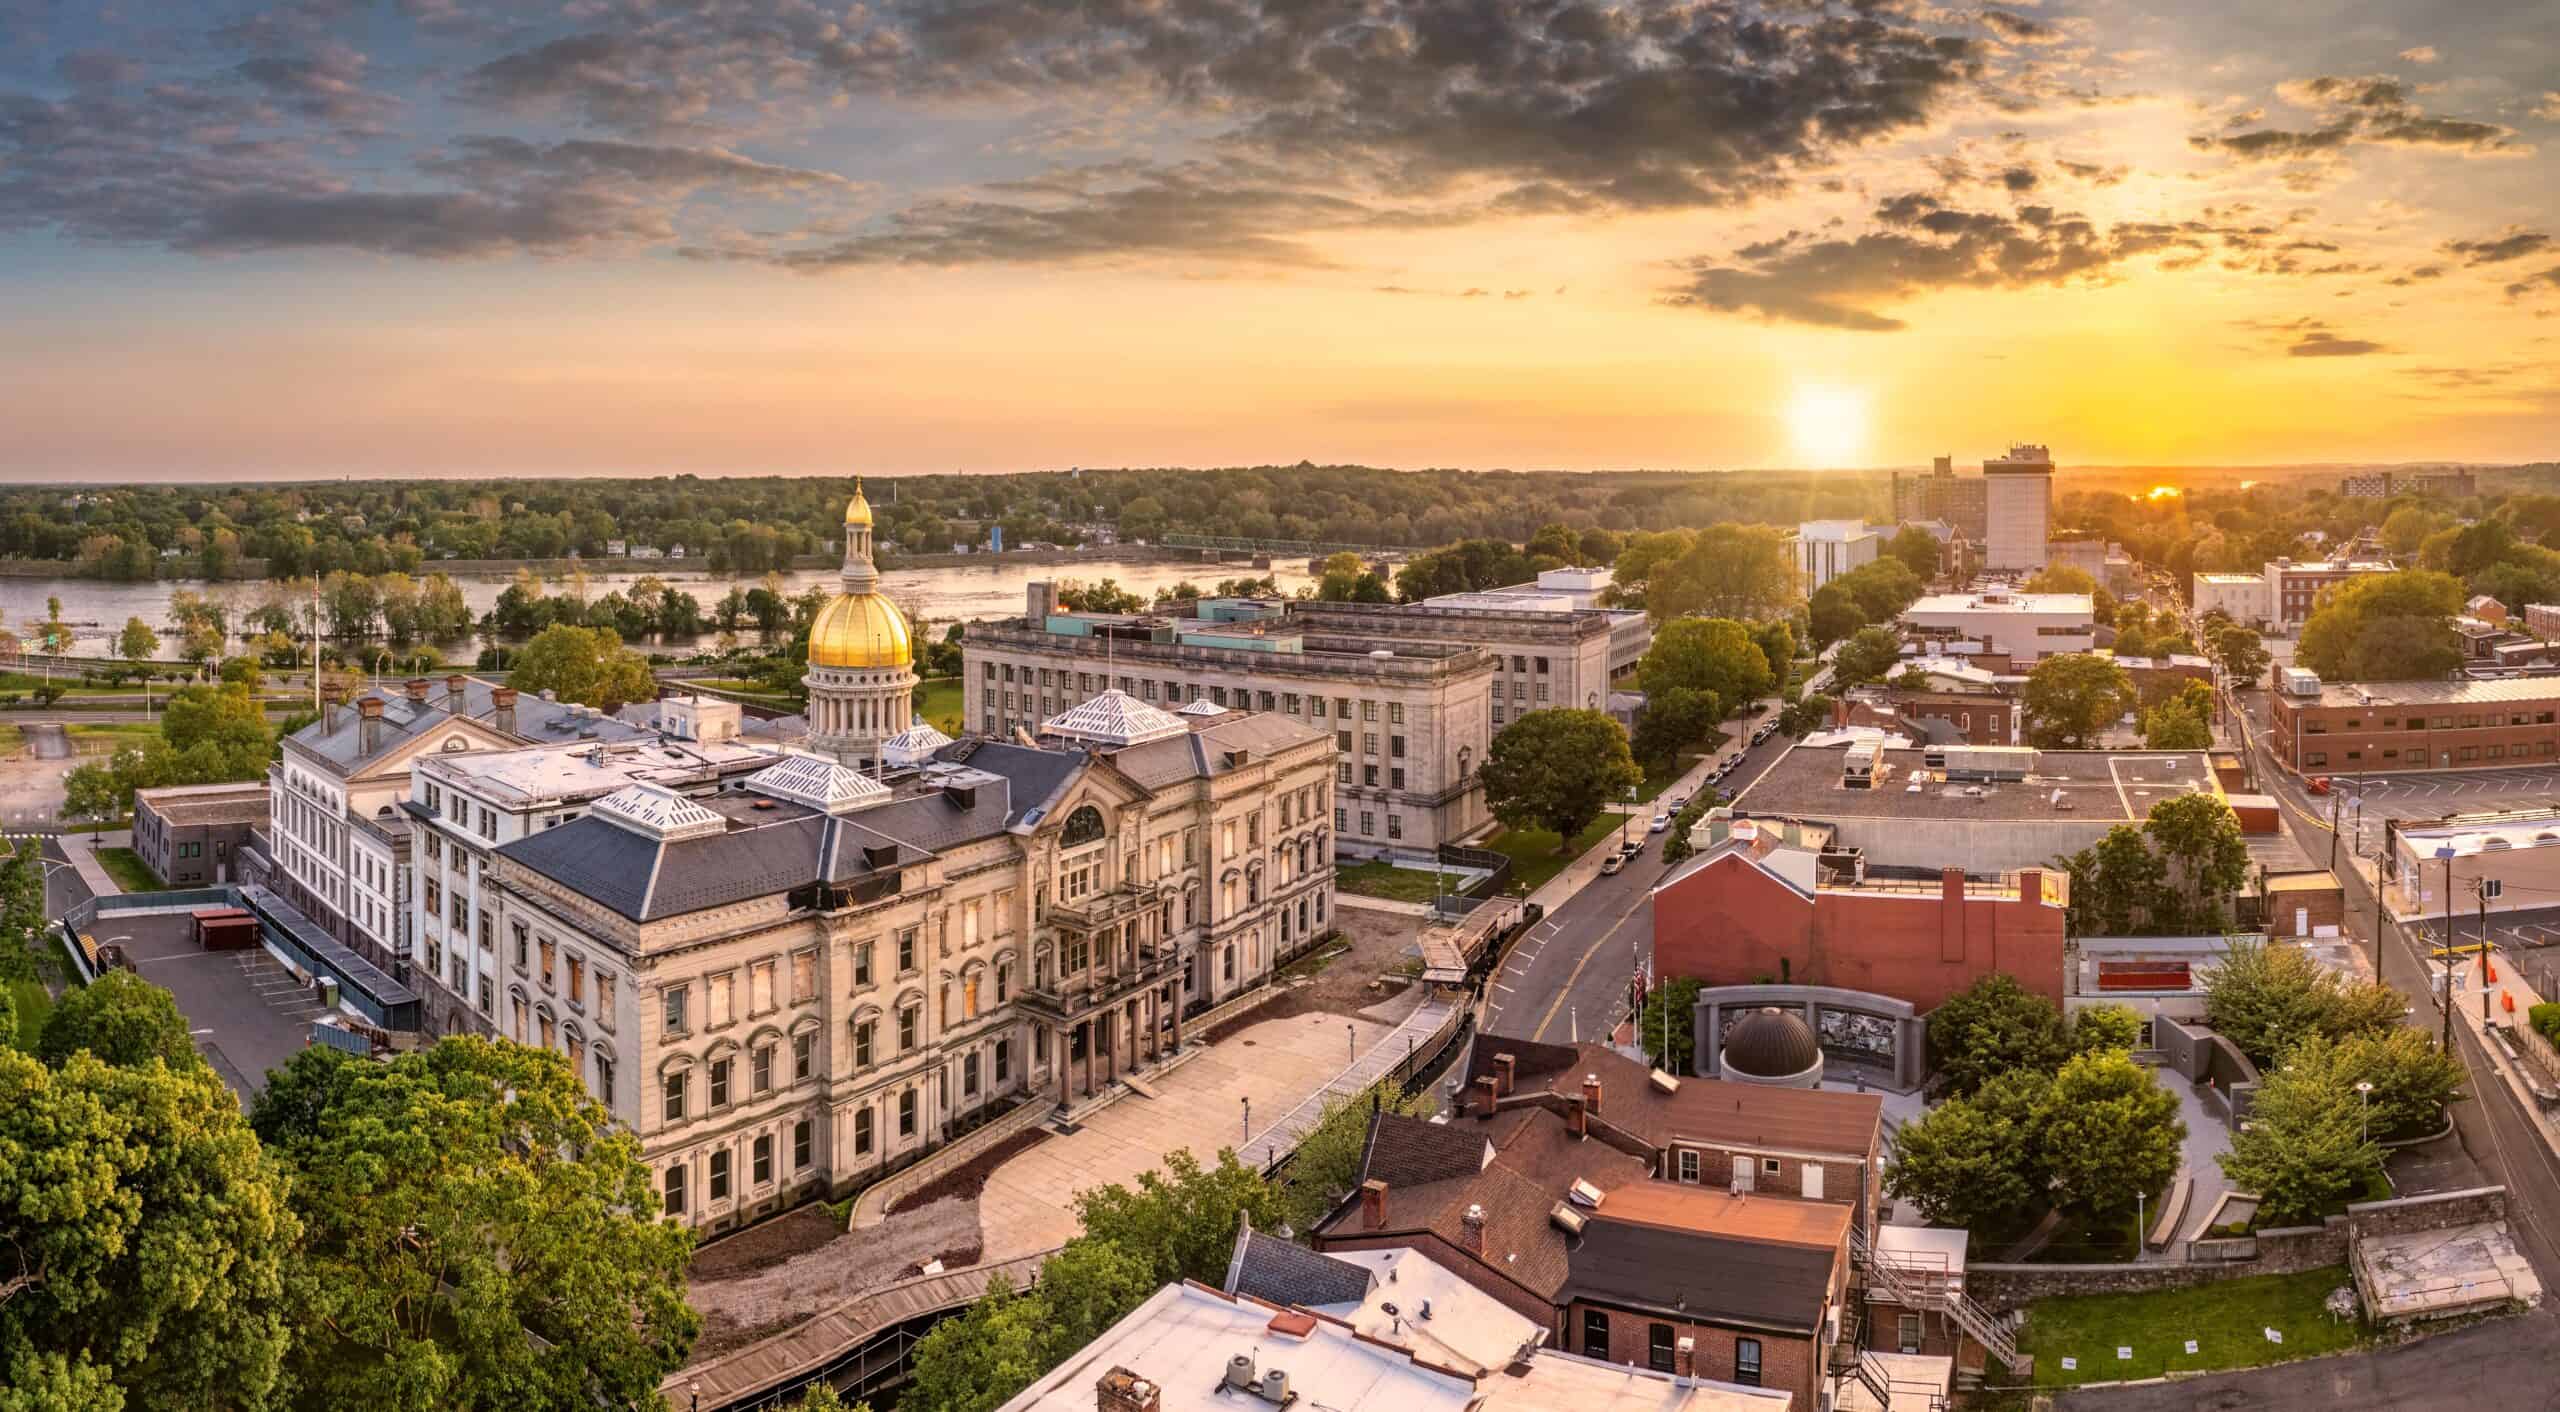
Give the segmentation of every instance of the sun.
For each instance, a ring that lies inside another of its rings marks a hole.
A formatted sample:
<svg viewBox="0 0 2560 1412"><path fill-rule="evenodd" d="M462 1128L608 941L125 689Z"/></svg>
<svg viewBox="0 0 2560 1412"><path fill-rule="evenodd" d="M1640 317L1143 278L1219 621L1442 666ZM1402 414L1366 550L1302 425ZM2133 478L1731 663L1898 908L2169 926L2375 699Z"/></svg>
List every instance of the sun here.
<svg viewBox="0 0 2560 1412"><path fill-rule="evenodd" d="M1839 467L1858 461L1866 450L1868 431L1868 397L1865 391L1835 386L1807 385L1798 388L1788 408L1787 421L1796 453L1814 468Z"/></svg>

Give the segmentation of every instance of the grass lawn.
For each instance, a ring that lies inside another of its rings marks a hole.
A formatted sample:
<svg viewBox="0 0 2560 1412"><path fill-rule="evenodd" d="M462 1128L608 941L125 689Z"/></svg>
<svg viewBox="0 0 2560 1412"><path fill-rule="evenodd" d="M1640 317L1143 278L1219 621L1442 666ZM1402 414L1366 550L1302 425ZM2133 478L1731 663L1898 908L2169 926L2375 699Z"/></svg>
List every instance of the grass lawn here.
<svg viewBox="0 0 2560 1412"><path fill-rule="evenodd" d="M2367 1334L2358 1319L2335 1320L2322 1308L2329 1291L2352 1282L2343 1266L2290 1275L2237 1278L2185 1290L2048 1299L2029 1305L2019 1347L2035 1356L2035 1382L2044 1387L2157 1377L2172 1372L2243 1368L2340 1351L2366 1342ZM2284 1336L2281 1344L2268 1341L2263 1330L2273 1328ZM2184 1351L2188 1339L2197 1343L2194 1355ZM2131 1349L2131 1358L2118 1358L2119 1347ZM2076 1359L2077 1368L2064 1368L2064 1357Z"/></svg>
<svg viewBox="0 0 2560 1412"><path fill-rule="evenodd" d="M122 722L118 723L75 723L65 726L65 733L75 753L110 754L127 746L138 746L162 738L157 722Z"/></svg>
<svg viewBox="0 0 2560 1412"><path fill-rule="evenodd" d="M24 747L24 738L22 729L14 725L0 726L0 755L13 755Z"/></svg>
<svg viewBox="0 0 2560 1412"><path fill-rule="evenodd" d="M1622 816L1610 812L1595 820L1573 839L1567 853L1557 853L1558 834L1544 830L1500 830L1480 845L1505 854L1513 860L1512 884L1515 890L1523 883L1532 892L1601 840L1615 837L1622 825Z"/></svg>
<svg viewBox="0 0 2560 1412"><path fill-rule="evenodd" d="M1339 890L1363 895L1407 902L1429 903L1437 896L1458 890L1462 875L1449 874L1445 881L1435 881L1435 872L1426 869L1395 866L1384 861L1372 860L1360 864L1337 867L1337 886Z"/></svg>
<svg viewBox="0 0 2560 1412"><path fill-rule="evenodd" d="M54 1003L43 983L35 980L9 981L8 988L17 1019L15 1036L0 1036L0 1041L13 1040L15 1049L31 1053Z"/></svg>
<svg viewBox="0 0 2560 1412"><path fill-rule="evenodd" d="M146 892L163 890L165 885L133 849L127 848L97 849L96 858L118 885L128 892Z"/></svg>
<svg viewBox="0 0 2560 1412"><path fill-rule="evenodd" d="M915 715L955 739L963 733L965 704L961 679L957 677L930 678L920 683Z"/></svg>

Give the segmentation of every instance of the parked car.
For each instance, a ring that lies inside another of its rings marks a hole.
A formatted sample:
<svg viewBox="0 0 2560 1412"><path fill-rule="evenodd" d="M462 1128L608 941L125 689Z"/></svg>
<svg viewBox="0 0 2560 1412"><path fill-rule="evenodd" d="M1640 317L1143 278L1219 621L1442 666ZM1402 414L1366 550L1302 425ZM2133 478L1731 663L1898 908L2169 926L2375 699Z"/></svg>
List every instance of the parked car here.
<svg viewBox="0 0 2560 1412"><path fill-rule="evenodd" d="M1615 875L1622 871L1628 861L1628 855L1622 851L1607 856L1601 866L1601 872L1605 875Z"/></svg>
<svg viewBox="0 0 2560 1412"><path fill-rule="evenodd" d="M1667 810L1675 816L1686 807L1689 802L1689 796L1685 794L1672 796L1667 803Z"/></svg>
<svg viewBox="0 0 2560 1412"><path fill-rule="evenodd" d="M1654 833L1664 832L1669 827L1671 816L1665 813L1656 813L1652 818L1647 832Z"/></svg>

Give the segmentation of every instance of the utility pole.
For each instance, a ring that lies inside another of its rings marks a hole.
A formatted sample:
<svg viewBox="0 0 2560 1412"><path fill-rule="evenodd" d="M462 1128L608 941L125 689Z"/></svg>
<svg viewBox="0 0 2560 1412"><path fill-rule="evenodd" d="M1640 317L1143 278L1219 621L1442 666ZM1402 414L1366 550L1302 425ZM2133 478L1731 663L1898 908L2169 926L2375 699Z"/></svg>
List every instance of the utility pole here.
<svg viewBox="0 0 2560 1412"><path fill-rule="evenodd" d="M2450 844L2440 847L2439 854L2444 863L2445 915L2445 939L2447 947L2443 977L2443 1020L2441 1052L2450 1057L2452 1051L2451 1034L2452 1027L2451 1006L2453 921L2452 865L2455 854Z"/></svg>
<svg viewBox="0 0 2560 1412"><path fill-rule="evenodd" d="M2339 831L2340 796L2333 787L2331 794L2331 810L2330 829L2332 836L2332 844L2328 866L2333 875L2337 864Z"/></svg>

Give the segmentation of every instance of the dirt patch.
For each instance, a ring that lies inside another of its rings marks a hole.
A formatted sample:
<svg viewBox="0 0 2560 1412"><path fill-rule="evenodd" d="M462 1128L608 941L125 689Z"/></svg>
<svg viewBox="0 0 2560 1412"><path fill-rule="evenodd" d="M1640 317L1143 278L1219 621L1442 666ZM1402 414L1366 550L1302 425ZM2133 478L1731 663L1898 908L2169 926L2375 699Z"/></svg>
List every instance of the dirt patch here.
<svg viewBox="0 0 2560 1412"><path fill-rule="evenodd" d="M961 1198L973 1201L981 1194L990 1175L1008 1160L1052 1136L1046 1127L1035 1127L1015 1134L932 1182L901 1198L887 1208L883 1216L895 1216L948 1198ZM946 1264L954 1263L946 1256Z"/></svg>
<svg viewBox="0 0 2560 1412"><path fill-rule="evenodd" d="M1354 1015L1402 992L1414 983L1396 972L1411 960L1420 918L1398 912L1337 905L1332 918L1341 935L1323 943L1284 971L1289 990L1231 1022L1232 1027L1315 1012Z"/></svg>
<svg viewBox="0 0 2560 1412"><path fill-rule="evenodd" d="M896 1220L860 1232L836 1229L822 1206L815 1209L827 1237L820 1243L753 1265L736 1256L742 1268L728 1278L704 1278L698 1263L687 1300L705 1319L691 1358L696 1362L716 1357L821 1315L834 1307L902 1277L903 1273L940 1254L949 1264L981 1243L976 1200L948 1198L909 1211ZM778 1219L728 1240L737 1240L783 1223ZM817 1233L805 1222L793 1227L805 1237Z"/></svg>
<svg viewBox="0 0 2560 1412"><path fill-rule="evenodd" d="M699 1283L733 1279L771 1266L824 1245L844 1231L827 1205L814 1202L700 1247L690 1267L690 1280Z"/></svg>
<svg viewBox="0 0 2560 1412"><path fill-rule="evenodd" d="M900 1278L910 1278L923 1274L924 1266L932 1260L939 1260L946 1270L954 1270L977 1264L983 1256L983 1243L973 1242L967 1246L938 1253L928 1259L910 1263Z"/></svg>

